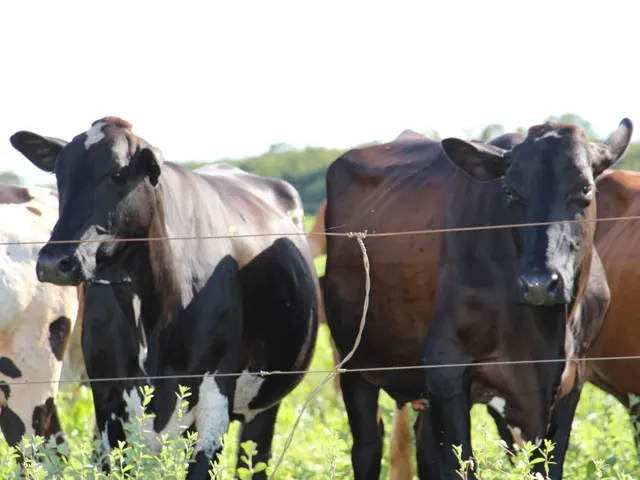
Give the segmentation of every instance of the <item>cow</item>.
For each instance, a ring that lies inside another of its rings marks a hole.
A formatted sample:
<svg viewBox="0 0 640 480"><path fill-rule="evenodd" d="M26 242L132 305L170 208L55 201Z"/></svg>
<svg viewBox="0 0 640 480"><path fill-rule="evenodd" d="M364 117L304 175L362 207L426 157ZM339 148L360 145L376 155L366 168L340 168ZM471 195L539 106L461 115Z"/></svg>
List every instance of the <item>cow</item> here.
<svg viewBox="0 0 640 480"><path fill-rule="evenodd" d="M476 230L365 239L371 267L370 309L361 343L347 368L371 368L425 364L426 369L342 373L342 390L353 436L352 459L355 479L379 477L382 439L375 415L380 387L400 404L423 398L429 406L415 424L419 478L455 478L459 465L452 446L460 445L463 460L471 456L469 412L474 403L487 403L520 438L537 442L549 438L556 444L550 478L561 478L571 423L585 377L583 362L566 360L583 356L600 331L610 295L603 268L593 244L596 211L593 184L600 174L620 160L632 136L632 123L625 118L605 143L590 143L580 128L552 121L531 127L524 138L509 133L487 144L452 138L437 142L411 133L383 145L350 150L333 162L327 172L326 229L338 232L365 231L372 233L486 227ZM324 294L327 320L340 355L344 355L357 333L364 294L360 251L350 238L328 236ZM554 358L558 362L484 366L484 362L541 360ZM518 228L508 224L551 221L561 223ZM463 366L481 362L482 367Z"/></svg>
<svg viewBox="0 0 640 480"><path fill-rule="evenodd" d="M601 333L586 355L591 358L622 356L640 356L640 323L636 314L640 309L636 287L640 273L640 268L635 252L635 247L640 241L640 231L638 227L638 220L599 221L595 235L596 247L603 263L611 293L610 307ZM640 405L634 397L640 395L640 364L636 359L622 360L593 360L588 362L588 381L616 398L628 409L631 419L637 451L640 452ZM601 175L596 182L597 195L598 219L640 216L640 174L636 172L610 170Z"/></svg>
<svg viewBox="0 0 640 480"><path fill-rule="evenodd" d="M268 461L276 416L282 399L300 383L314 353L318 326L319 288L303 227L302 206L299 194L288 182L253 175L226 165L215 165L197 173L164 159L161 150L134 133L130 123L118 117L103 117L66 144L22 129L11 136L11 144L42 171L55 172L60 198L60 215L47 244L39 252L36 270L39 281L59 285L89 284L85 299L85 313L92 311L91 288L105 284L113 286L112 295L128 288L134 300L119 299L128 316L137 307L146 344L144 367L155 393L148 409L154 416L153 431L160 434L178 427L176 393L179 384L190 388L189 406L182 422L199 435L186 477L192 479L208 478L209 462L215 462L222 448L220 439L233 419L243 423L241 441L254 440L260 450L256 461ZM142 408L139 390L126 385L119 399L113 399L116 419L124 421ZM259 371L297 371L290 375L260 376ZM110 446L124 437L105 431ZM85 350L88 376L92 375L91 359Z"/></svg>
<svg viewBox="0 0 640 480"><path fill-rule="evenodd" d="M596 193L598 220L595 236L595 245L604 267L611 292L610 305L600 334L587 352L587 380L594 385L618 400L629 412L636 448L640 453L640 405L634 398L640 394L640 366L635 358L611 360L598 360L609 357L640 357L640 333L635 313L640 309L635 288L640 270L633 248L640 240L640 233L637 227L638 220L602 220L627 217L636 217L640 215L640 173L624 170L607 170L596 180ZM516 441L498 418L499 434L509 443Z"/></svg>
<svg viewBox="0 0 640 480"><path fill-rule="evenodd" d="M53 440L59 445L65 441L58 416L56 400L61 371L71 333L74 329L78 307L78 293L75 287L39 283L35 269L38 251L41 246L38 242L48 238L57 219L58 207L57 192L53 189L31 185L1 184L0 189L0 214L2 221L0 232L0 427L8 445L16 448L23 437L29 439L36 435Z"/></svg>

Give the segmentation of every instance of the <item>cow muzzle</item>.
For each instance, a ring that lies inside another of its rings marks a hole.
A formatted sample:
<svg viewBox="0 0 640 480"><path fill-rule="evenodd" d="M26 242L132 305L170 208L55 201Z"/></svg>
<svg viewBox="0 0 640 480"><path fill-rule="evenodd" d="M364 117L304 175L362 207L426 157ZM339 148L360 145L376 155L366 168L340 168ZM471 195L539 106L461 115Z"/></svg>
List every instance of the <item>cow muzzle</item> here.
<svg viewBox="0 0 640 480"><path fill-rule="evenodd" d="M60 249L50 248L54 246L47 245L40 250L36 265L36 272L38 280L43 283L50 283L61 286L76 286L80 284L80 264L73 254L67 253Z"/></svg>
<svg viewBox="0 0 640 480"><path fill-rule="evenodd" d="M564 286L562 277L559 273L552 270L543 269L524 272L518 278L516 288L516 300L521 303L533 306L551 306L565 303L564 292Z"/></svg>

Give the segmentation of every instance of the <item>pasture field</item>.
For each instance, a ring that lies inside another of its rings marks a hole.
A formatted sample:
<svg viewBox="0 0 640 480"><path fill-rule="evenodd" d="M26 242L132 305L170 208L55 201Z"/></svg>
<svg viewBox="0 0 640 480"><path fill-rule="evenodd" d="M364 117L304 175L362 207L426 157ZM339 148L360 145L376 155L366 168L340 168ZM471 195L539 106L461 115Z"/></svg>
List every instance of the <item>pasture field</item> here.
<svg viewBox="0 0 640 480"><path fill-rule="evenodd" d="M582 396L574 423L565 469L565 478L578 480L602 478L611 479L640 479L640 462L636 454L627 413L616 400L588 384ZM336 395L332 382L327 382L307 407L302 416L290 447L276 475L277 479L353 479L350 462L350 450L351 438L342 399ZM69 464L56 466L46 461L42 467L30 467L31 478L103 478L90 455L94 430L93 406L90 390L86 387L62 384L60 389L59 404L62 426L69 439L72 453ZM522 473L523 456L513 468L500 445L495 427L484 406L475 405L472 412L473 444L483 479L510 479L532 478ZM184 444L167 442L159 462L153 459L141 440L118 461L133 478L184 478ZM293 393L285 399L279 413L273 445L274 458L267 469L268 473L281 452L295 420L308 396L325 377L324 373L310 373ZM237 451L235 440L238 428L234 423L224 440L227 445L216 478L231 479ZM333 365L327 327L322 325L311 370L329 370ZM382 392L380 402L387 435L384 451L381 479L388 478L389 461L388 457L389 439L395 407L393 401ZM5 442L0 445L0 478L17 478L17 472ZM323 258L316 263L319 270L324 270ZM110 478L122 478L118 473ZM251 478L248 474L240 478Z"/></svg>

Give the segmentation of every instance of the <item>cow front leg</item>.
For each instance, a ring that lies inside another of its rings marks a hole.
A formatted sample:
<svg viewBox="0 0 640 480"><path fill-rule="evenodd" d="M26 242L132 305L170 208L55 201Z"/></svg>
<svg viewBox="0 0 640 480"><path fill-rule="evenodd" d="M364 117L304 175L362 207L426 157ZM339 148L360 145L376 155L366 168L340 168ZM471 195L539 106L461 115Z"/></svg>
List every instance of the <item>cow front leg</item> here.
<svg viewBox="0 0 640 480"><path fill-rule="evenodd" d="M418 478L421 480L433 480L439 478L438 461L436 457L438 451L435 447L429 411L425 408L419 412L413 426L415 437L415 452Z"/></svg>
<svg viewBox="0 0 640 480"><path fill-rule="evenodd" d="M204 375L198 389L198 397L195 409L195 424L197 432L197 440L194 452L194 460L189 465L186 480L205 480L210 478L209 472L212 467L211 461L215 465L218 460L218 456L222 451L221 437L226 433L229 426L235 383L235 377L215 377L215 375Z"/></svg>
<svg viewBox="0 0 640 480"><path fill-rule="evenodd" d="M438 453L436 457L439 464L439 478L455 480L460 478L457 472L461 467L453 447L461 445L461 457L463 461L468 460L472 455L470 432L470 401L463 375L463 369L450 367L427 369L426 375L429 404L428 410L435 448ZM476 480L475 474L470 468L465 479L470 480Z"/></svg>
<svg viewBox="0 0 640 480"><path fill-rule="evenodd" d="M558 402L552 413L548 433L546 438L551 440L554 444L554 448L551 454L553 457L552 462L549 466L549 473L548 478L551 480L561 480L563 477L563 466L569 443L571 429L576 409L581 395L582 388L577 379L571 391ZM546 473L543 461L534 465L534 472L542 474L544 478ZM542 443L534 453L534 457L541 457L540 449L545 449Z"/></svg>
<svg viewBox="0 0 640 480"><path fill-rule="evenodd" d="M261 462L267 464L271 458L272 441L278 412L281 404L278 404L259 414L249 422L241 425L239 437L239 443L241 444L247 441L254 441L257 445L257 454L251 459L254 466ZM237 468L246 466L241 458L245 453L239 446L236 467ZM255 480L262 480L267 478L266 470L254 474L252 478Z"/></svg>
<svg viewBox="0 0 640 480"><path fill-rule="evenodd" d="M382 418L378 416L378 408L379 388L368 382L359 372L348 372L341 375L341 388L353 440L353 445L351 450L352 464L355 480L377 480L380 475L384 429Z"/></svg>

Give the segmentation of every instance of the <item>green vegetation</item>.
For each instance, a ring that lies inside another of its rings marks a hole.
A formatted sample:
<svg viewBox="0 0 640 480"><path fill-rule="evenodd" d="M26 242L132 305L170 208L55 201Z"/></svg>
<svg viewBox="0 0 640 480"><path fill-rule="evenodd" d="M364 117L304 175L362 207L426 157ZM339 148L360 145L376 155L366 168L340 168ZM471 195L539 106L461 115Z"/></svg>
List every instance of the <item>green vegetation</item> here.
<svg viewBox="0 0 640 480"><path fill-rule="evenodd" d="M640 466L637 459L626 412L613 398L588 385L581 400L573 427L571 443L566 464L566 480L579 480L595 478L612 479L636 479ZM283 480L348 479L353 478L350 463L351 436L342 400L333 389L333 385L330 381L309 404L301 419L290 447L276 477ZM60 396L61 423L69 437L72 454L71 460L66 465L46 463L38 468L30 478L53 478L75 479L86 478L102 478L90 456L94 426L92 399L89 388L63 387ZM152 458L147 442L139 438L136 447L114 454L116 462L124 467L132 477L176 479L183 478L185 454L194 441L172 438L164 442L164 448L159 461ZM485 480L512 479L526 479L523 468L526 463L522 455L515 468L511 467L500 444L495 427L484 406L476 405L472 411L473 441L476 454ZM269 473L284 444L304 401L324 377L324 373L310 373L299 387L284 401L279 414L274 441L274 459L268 467ZM226 447L219 469L218 479L231 479L237 451L235 440L238 431L237 424L233 424L224 439ZM327 327L322 325L316 352L311 370L328 370L333 367ZM4 442L0 447L0 478L17 478L17 470L13 465L8 448ZM394 403L384 392L381 396L381 406L386 432L390 433L393 417ZM384 451L382 478L388 478L388 434Z"/></svg>
<svg viewBox="0 0 640 480"><path fill-rule="evenodd" d="M627 413L614 398L587 384L582 396L573 425L571 443L565 466L566 480L601 479L631 480L639 477L640 459L636 453ZM350 461L351 436L342 399L335 391L332 382L327 382L306 408L276 477L284 480L353 479ZM63 464L52 455L53 448L44 449L48 459L40 464L28 463L29 478L92 479L104 478L91 454L95 421L90 388L61 385L59 401L62 426L69 439L71 459ZM195 443L195 436L183 439L175 435L164 438L162 453L155 458L146 438L132 425L127 425L133 436L133 445L118 449L112 455L112 463L118 466L111 478L122 478L123 471L133 478L182 479L185 471L185 462ZM526 473L528 461L522 453L511 467L492 420L483 405L475 405L472 410L473 443L477 461L484 480L519 479L534 479ZM328 328L322 324L310 373L292 394L285 399L279 412L273 445L274 456L266 471L271 472L305 400L324 378L333 365ZM224 438L225 451L213 478L224 480L233 478L237 446L238 424L233 423ZM389 440L395 407L393 400L383 392L380 403L386 434L381 478L389 478ZM0 445L0 479L18 478L18 469L13 465L12 452L3 441ZM244 444L245 456L250 464L252 445ZM251 478L246 463L239 478ZM324 268L324 258L317 263L319 275ZM314 224L313 216L305 221L308 229ZM151 392L145 391L142 396L146 398ZM183 399L190 393L180 392ZM255 471L263 465L252 465ZM551 448L550 462L554 454Z"/></svg>

